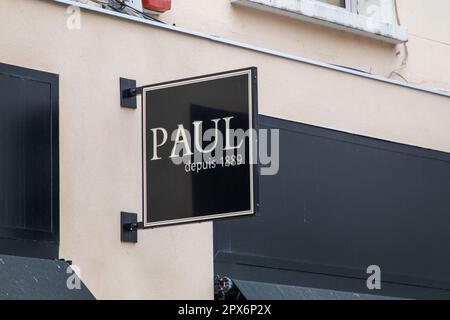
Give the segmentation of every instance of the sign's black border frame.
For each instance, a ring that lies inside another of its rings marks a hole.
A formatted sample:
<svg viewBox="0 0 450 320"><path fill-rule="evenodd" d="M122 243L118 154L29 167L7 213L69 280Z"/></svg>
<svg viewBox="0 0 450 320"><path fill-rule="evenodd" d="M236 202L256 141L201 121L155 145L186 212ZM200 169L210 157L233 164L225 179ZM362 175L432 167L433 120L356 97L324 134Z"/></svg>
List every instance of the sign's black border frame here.
<svg viewBox="0 0 450 320"><path fill-rule="evenodd" d="M259 209L259 175L260 173L258 163L259 161L257 152L254 152L258 150L258 133L253 139L252 149L249 148L249 153L253 153L257 159L253 159L253 178L253 212L247 214L216 217L212 215L205 216L201 219L197 219L190 221L185 220L181 221L173 220L173 222L161 223L157 225L153 224L150 227L147 222L147 215L145 209L145 181L144 176L146 173L144 163L146 159L143 136L145 132L144 108L147 108L144 104L145 89L166 85L200 79L230 74L247 71L250 71L251 81L251 93L252 99L251 103L252 121L253 129L257 134L259 129L258 122L258 84L257 80L258 76L257 71L257 67L251 67L247 68L237 69L223 72L215 73L163 82L141 87L139 89L141 92L141 121L142 143L141 147L142 161L142 221L139 226L144 229L151 229L178 225L207 222L209 221L229 219L243 217L248 217L258 215Z"/></svg>

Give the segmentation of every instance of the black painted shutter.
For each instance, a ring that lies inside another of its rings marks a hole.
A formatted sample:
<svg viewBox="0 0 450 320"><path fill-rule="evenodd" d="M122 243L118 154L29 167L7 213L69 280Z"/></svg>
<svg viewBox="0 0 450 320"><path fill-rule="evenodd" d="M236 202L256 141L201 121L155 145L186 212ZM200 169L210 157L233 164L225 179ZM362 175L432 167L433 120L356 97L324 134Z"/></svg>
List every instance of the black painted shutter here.
<svg viewBox="0 0 450 320"><path fill-rule="evenodd" d="M58 127L58 76L53 74L8 65L0 64L0 253L14 255L19 255L46 258L56 258L58 254L59 230L59 150Z"/></svg>

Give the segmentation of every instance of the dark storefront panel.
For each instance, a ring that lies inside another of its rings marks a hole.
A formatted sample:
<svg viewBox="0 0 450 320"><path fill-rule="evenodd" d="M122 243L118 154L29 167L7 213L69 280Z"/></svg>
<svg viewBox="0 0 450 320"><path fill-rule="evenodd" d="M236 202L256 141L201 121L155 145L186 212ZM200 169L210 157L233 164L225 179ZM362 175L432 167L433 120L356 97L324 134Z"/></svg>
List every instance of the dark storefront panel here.
<svg viewBox="0 0 450 320"><path fill-rule="evenodd" d="M0 64L0 202L0 253L6 254L32 256L50 258L56 258L58 254L59 228L59 172L58 105L58 76L53 74L2 64Z"/></svg>
<svg viewBox="0 0 450 320"><path fill-rule="evenodd" d="M450 173L450 154L423 149L267 117L260 116L260 128L280 128L280 170L277 176L260 176L260 213L259 217L214 223L215 261L216 273L240 279L365 293L414 298L450 298ZM382 290L374 292L366 289L366 268L371 265L380 265L382 273Z"/></svg>

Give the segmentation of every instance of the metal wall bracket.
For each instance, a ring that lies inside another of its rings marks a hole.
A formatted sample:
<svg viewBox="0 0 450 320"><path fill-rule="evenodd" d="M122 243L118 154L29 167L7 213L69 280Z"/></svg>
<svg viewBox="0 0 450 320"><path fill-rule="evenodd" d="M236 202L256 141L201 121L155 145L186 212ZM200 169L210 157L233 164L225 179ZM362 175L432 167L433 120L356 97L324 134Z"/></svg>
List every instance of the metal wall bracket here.
<svg viewBox="0 0 450 320"><path fill-rule="evenodd" d="M137 107L137 97L136 80L133 80L124 78L120 78L120 103L121 107L126 108L136 109Z"/></svg>
<svg viewBox="0 0 450 320"><path fill-rule="evenodd" d="M133 243L137 243L138 241L138 234L139 224L137 218L138 220L138 215L134 213L122 212L121 213L121 220L120 224L121 230L121 241L124 242Z"/></svg>

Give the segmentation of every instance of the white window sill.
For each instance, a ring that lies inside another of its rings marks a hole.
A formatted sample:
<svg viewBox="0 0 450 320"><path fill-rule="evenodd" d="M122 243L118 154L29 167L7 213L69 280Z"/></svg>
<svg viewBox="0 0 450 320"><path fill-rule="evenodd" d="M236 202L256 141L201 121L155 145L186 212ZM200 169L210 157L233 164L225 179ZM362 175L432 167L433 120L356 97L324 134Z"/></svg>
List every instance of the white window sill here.
<svg viewBox="0 0 450 320"><path fill-rule="evenodd" d="M408 32L407 28L392 23L379 21L369 17L356 14L342 8L311 0L231 0L231 3L259 9L266 11L291 17L297 19L331 27L335 29L342 30L395 44L408 42Z"/></svg>

